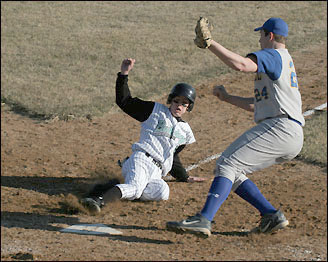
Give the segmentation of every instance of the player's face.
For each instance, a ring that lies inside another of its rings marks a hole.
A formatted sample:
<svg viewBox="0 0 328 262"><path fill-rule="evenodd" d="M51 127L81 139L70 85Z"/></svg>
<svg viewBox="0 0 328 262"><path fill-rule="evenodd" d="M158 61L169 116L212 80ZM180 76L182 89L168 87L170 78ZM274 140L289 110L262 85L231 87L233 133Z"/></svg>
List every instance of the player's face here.
<svg viewBox="0 0 328 262"><path fill-rule="evenodd" d="M270 48L270 35L269 33L266 37L265 34L265 33L262 29L260 32L260 35L261 33L259 41L261 48L262 49L266 48Z"/></svg>
<svg viewBox="0 0 328 262"><path fill-rule="evenodd" d="M176 117L181 117L186 111L189 105L189 100L186 98L182 96L177 96L172 99L172 102L170 106L170 110L173 116Z"/></svg>

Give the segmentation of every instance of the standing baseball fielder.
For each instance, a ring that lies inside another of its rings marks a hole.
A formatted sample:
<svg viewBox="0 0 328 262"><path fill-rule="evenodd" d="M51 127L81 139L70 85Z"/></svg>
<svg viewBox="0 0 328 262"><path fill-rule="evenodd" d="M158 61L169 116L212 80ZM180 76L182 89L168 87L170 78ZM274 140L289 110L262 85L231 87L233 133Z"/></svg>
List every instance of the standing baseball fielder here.
<svg viewBox="0 0 328 262"><path fill-rule="evenodd" d="M121 65L121 72L118 73L116 83L116 103L123 111L141 123L140 140L132 145L132 154L127 160L123 162L122 169L124 180L124 184L119 184L119 181L110 181L109 183L96 185L86 198L82 199L82 204L93 214L100 212L105 203L121 199L134 200L134 199L159 201L169 199L169 186L162 178L166 176L168 172L179 181L188 182L200 182L204 180L203 178L193 177L188 176L180 161L178 154L188 144L195 142L194 136L189 124L182 120L182 115L187 111L192 111L196 97L195 89L191 86L185 83L179 83L174 86L168 97L167 102L170 106L168 107L160 103L149 101L144 101L138 98L132 98L130 92L128 85L128 74L134 66L135 59L124 59Z"/></svg>
<svg viewBox="0 0 328 262"><path fill-rule="evenodd" d="M285 46L286 38L288 34L288 25L281 18L270 18L262 26L255 29L255 31L260 31L260 40L261 50L243 57L228 50L218 43L211 39L210 27L207 19L201 17L197 23L195 30L196 34L195 44L201 48L207 48L228 66L238 71L255 73L254 98L244 98L228 94L223 86L214 87L213 94L221 100L246 110L254 112L254 121L258 124L244 133L225 150L216 162L215 177L210 188L205 204L202 210L194 216L188 217L187 220L167 222L167 229L178 232L198 233L207 236L211 236L211 222L221 205L232 191L252 205L260 212L261 218L260 225L250 232L267 233L274 232L287 226L288 221L280 210L276 209L262 194L257 187L246 175L270 166L274 164L293 159L300 151L303 145L303 127L305 123L302 113L302 102L293 61Z"/></svg>

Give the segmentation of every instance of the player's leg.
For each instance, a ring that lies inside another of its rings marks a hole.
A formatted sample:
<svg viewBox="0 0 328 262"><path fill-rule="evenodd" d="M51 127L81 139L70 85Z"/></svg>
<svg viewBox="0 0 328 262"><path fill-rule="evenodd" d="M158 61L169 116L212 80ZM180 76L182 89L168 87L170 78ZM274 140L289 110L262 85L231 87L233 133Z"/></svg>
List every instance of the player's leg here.
<svg viewBox="0 0 328 262"><path fill-rule="evenodd" d="M302 129L300 126L286 118L277 118L275 119L269 119L264 121L246 132L231 144L222 154L220 158L217 162L217 169L216 173L221 173L228 178L233 178L236 174L241 173L248 174L268 167L272 165L293 159L301 150L303 143L303 134Z"/></svg>
<svg viewBox="0 0 328 262"><path fill-rule="evenodd" d="M150 180L143 192L140 198L140 200L145 201L155 201L168 200L170 191L169 188L168 184L162 179L161 178L159 179L154 179Z"/></svg>
<svg viewBox="0 0 328 262"><path fill-rule="evenodd" d="M207 237L211 235L211 223L216 213L222 204L226 199L231 191L232 185L232 181L226 177L218 176L213 179L206 201L202 210L194 216L189 217L185 220L179 221L171 221L166 224L168 230L179 232L187 232L199 234L203 236Z"/></svg>
<svg viewBox="0 0 328 262"><path fill-rule="evenodd" d="M261 216L261 220L259 226L256 227L250 232L255 233L271 233L278 230L286 227L289 223L285 216L281 211L276 209L264 196L253 182L244 175L240 175L236 180L240 180L234 183L233 188L234 192L243 199L249 203L259 211Z"/></svg>
<svg viewBox="0 0 328 262"><path fill-rule="evenodd" d="M291 121L287 119L270 119L258 125L245 133L230 146L224 153L222 159L218 161L218 173L222 170L224 175L224 170L232 166L241 171L235 173L235 178L232 190L259 210L261 215L277 211L266 199L254 183L247 178L245 174L254 172L265 168L277 163L292 159L298 154L302 147L303 141L303 134L301 128L296 125ZM292 130L296 127L296 131ZM244 143L241 147L238 146Z"/></svg>
<svg viewBox="0 0 328 262"><path fill-rule="evenodd" d="M216 176L212 183L205 205L200 214L179 222L172 221L167 223L167 228L172 230L176 229L194 232L198 232L201 228L208 235L210 228L210 223L221 205L228 195L231 189L232 183L236 184L235 181L238 180L237 184L244 181L238 179L238 175L245 173L250 173L294 157L301 150L303 138L300 129L287 134L285 130L293 130L293 128L287 127L290 124L287 119L272 119L247 131L226 149L218 160L215 172ZM274 220L280 219L284 218L265 198L253 183L248 182L238 190L239 194L243 195L244 199L254 205L262 212L272 211L275 210L275 213L270 213L270 217L274 214ZM269 217L265 213L263 217ZM221 197L212 197L216 195ZM265 220L270 221L271 218Z"/></svg>
<svg viewBox="0 0 328 262"><path fill-rule="evenodd" d="M100 212L102 207L105 205L104 197L105 193L111 192L109 193L111 194L115 193L116 196L117 194L117 188L114 186L118 184L121 182L117 179L112 179L105 183L97 184L88 192L87 196L81 199L80 201L83 206L92 214L96 214Z"/></svg>
<svg viewBox="0 0 328 262"><path fill-rule="evenodd" d="M219 176L218 176L214 178L214 179L209 190L209 192L205 203L203 208L200 213L200 214L206 218L210 221L212 221L216 213L222 204L227 198L231 190L232 186L232 181L225 177Z"/></svg>
<svg viewBox="0 0 328 262"><path fill-rule="evenodd" d="M212 182L206 201L202 210L194 216L188 218L188 219L180 221L171 221L166 224L168 230L175 231L184 231L192 233L199 233L207 236L211 236L211 222L221 205L225 201L229 194L231 190L236 177L236 173L241 171L235 167L232 162L227 156L232 155L234 149L239 148L247 144L247 136L241 136L225 150L217 161L215 170L214 171L215 177Z"/></svg>
<svg viewBox="0 0 328 262"><path fill-rule="evenodd" d="M249 203L253 206L259 211L261 216L265 214L272 213L276 212L277 210L264 196L260 191L256 185L249 179L246 179L234 192L240 197Z"/></svg>
<svg viewBox="0 0 328 262"><path fill-rule="evenodd" d="M205 204L200 214L210 221L212 221L219 208L228 196L236 179L247 170L251 168L258 169L263 168L267 165L272 165L274 161L271 156L267 155L266 150L262 151L262 149L256 149L257 145L263 143L263 148L266 147L262 141L268 138L262 138L271 127L260 128L257 126L247 131L237 139L225 150L217 161L216 168L214 172L216 176L213 181ZM256 200L265 206L271 206L266 199L257 191Z"/></svg>
<svg viewBox="0 0 328 262"><path fill-rule="evenodd" d="M171 221L166 224L168 230L179 232L184 231L199 234L203 236L207 237L211 235L211 223L216 213L222 204L226 200L231 190L233 182L228 178L220 176L216 176L213 180L205 203L203 209L198 213L194 216L189 217L185 220L179 221Z"/></svg>
<svg viewBox="0 0 328 262"><path fill-rule="evenodd" d="M151 171L150 169L154 166L151 162L150 158L147 158L144 153L138 152L134 152L128 160L124 162L122 169L122 174L124 177L124 184L118 184L106 190L99 195L85 198L81 201L82 205L88 209L91 214L95 214L100 212L102 207L107 203L116 201L120 199L125 199L132 200L140 198L141 195L147 185L150 178Z"/></svg>
<svg viewBox="0 0 328 262"><path fill-rule="evenodd" d="M249 164L244 168L243 173L237 174L232 190L238 195L257 209L262 217L260 225L257 229L261 232L265 233L269 233L285 227L288 225L288 221L280 210L278 210L267 200L254 183L245 176L245 172L251 173L264 168L273 164L279 163L293 158L298 154L302 147L303 139L303 134L299 127L287 119L280 120L270 120L262 126L257 127L252 133L258 136L246 147L244 153L242 151L235 153L235 158ZM253 161L246 157L251 154L246 152L252 150ZM267 129L268 125L273 127L271 129ZM289 130L288 134L286 134L285 130ZM263 132L266 128L267 132ZM238 154L242 154L242 157Z"/></svg>
<svg viewBox="0 0 328 262"><path fill-rule="evenodd" d="M122 173L124 177L124 183L116 185L120 190L122 195L121 197L122 199L133 200L140 198L147 185L152 178L152 174L157 166L155 166L150 158L146 156L143 152L135 151L131 156L123 165L122 169Z"/></svg>
<svg viewBox="0 0 328 262"><path fill-rule="evenodd" d="M87 197L101 196L107 191L112 188L116 185L120 183L119 179L115 178L113 179L108 180L108 182L103 183L99 183L93 186L93 188L88 192Z"/></svg>

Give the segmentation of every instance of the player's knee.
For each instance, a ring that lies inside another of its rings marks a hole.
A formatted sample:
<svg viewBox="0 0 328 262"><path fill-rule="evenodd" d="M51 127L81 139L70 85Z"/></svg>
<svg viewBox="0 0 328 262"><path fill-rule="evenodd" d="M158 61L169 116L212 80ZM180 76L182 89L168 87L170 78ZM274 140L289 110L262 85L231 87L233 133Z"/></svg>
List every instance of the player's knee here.
<svg viewBox="0 0 328 262"><path fill-rule="evenodd" d="M168 200L169 198L169 194L170 192L169 187L165 181L163 180L154 180L147 185L140 198L140 200L147 201L155 201Z"/></svg>
<svg viewBox="0 0 328 262"><path fill-rule="evenodd" d="M243 174L238 174L240 175L236 176L236 178L232 186L232 187L231 191L235 192L240 185L248 179L248 177L247 176Z"/></svg>
<svg viewBox="0 0 328 262"><path fill-rule="evenodd" d="M167 200L169 199L169 194L170 192L169 187L166 183L165 185L162 189L162 190L159 195L159 199L160 198L159 200Z"/></svg>
<svg viewBox="0 0 328 262"><path fill-rule="evenodd" d="M143 193L142 189L138 188L137 189L135 193L134 198L135 199L140 199L143 194Z"/></svg>
<svg viewBox="0 0 328 262"><path fill-rule="evenodd" d="M153 198L154 201L168 200L169 198L169 189L164 191L158 192L157 193L159 194L154 195Z"/></svg>
<svg viewBox="0 0 328 262"><path fill-rule="evenodd" d="M236 175L238 172L235 167L231 164L229 162L226 158L221 155L219 159L217 160L216 165L214 172L215 177L219 176L224 177L228 179L233 183L234 183L236 176Z"/></svg>

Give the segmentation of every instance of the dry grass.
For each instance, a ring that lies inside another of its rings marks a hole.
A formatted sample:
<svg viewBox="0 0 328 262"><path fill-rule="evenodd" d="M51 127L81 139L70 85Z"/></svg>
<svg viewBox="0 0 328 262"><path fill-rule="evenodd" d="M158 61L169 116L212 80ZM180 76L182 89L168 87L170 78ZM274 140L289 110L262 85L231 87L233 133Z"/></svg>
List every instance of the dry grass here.
<svg viewBox="0 0 328 262"><path fill-rule="evenodd" d="M213 37L232 50L244 55L259 48L257 33L253 32L254 28L261 25L270 16L280 16L289 23L290 33L288 42L290 51L304 49L319 42L326 41L327 33L327 2L299 1L295 2L275 1L271 2L227 1L165 2L121 1L76 1L10 1L1 3L1 88L1 101L11 105L15 110L29 115L51 117L57 116L63 118L70 114L80 118L88 115L97 116L118 109L114 103L114 90L116 74L120 69L120 64L123 58L132 57L137 61L129 81L133 95L145 98L153 98L168 92L175 83L182 81L195 85L229 71L226 66L222 66L215 57L196 47L193 43L195 23L199 16L207 16L214 25Z"/></svg>
<svg viewBox="0 0 328 262"><path fill-rule="evenodd" d="M313 115L308 119L306 120L306 124L304 128L304 144L301 153L299 154L299 158L307 162L319 165L327 168L327 111L319 112Z"/></svg>

